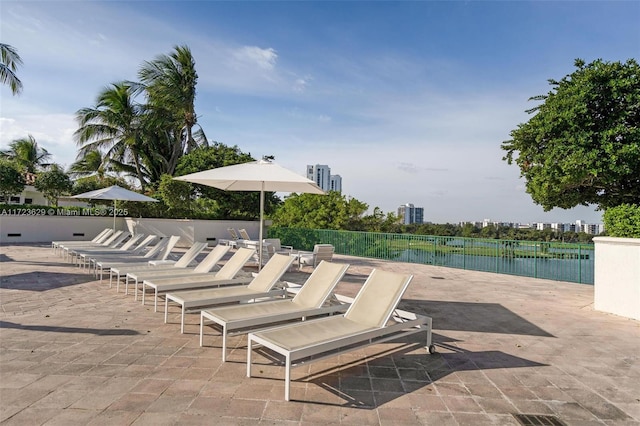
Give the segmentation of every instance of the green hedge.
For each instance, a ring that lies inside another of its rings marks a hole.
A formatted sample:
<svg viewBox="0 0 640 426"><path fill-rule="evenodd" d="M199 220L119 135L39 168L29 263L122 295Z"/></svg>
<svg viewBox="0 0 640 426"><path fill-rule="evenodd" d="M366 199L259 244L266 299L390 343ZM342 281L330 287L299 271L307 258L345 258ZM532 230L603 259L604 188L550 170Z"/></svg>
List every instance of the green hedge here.
<svg viewBox="0 0 640 426"><path fill-rule="evenodd" d="M628 238L640 238L640 205L623 204L621 205L607 209L603 216L605 227L607 234L613 237Z"/></svg>

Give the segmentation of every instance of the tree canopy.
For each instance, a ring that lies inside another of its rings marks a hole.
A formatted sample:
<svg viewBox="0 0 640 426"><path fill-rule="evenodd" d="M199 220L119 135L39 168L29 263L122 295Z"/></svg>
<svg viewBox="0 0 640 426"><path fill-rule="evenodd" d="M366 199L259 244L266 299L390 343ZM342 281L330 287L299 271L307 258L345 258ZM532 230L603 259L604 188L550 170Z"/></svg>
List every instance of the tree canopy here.
<svg viewBox="0 0 640 426"><path fill-rule="evenodd" d="M49 165L47 162L51 156L46 149L40 147L35 139L32 135L28 135L27 137L14 140L9 144L9 149L0 152L0 157L6 158L12 160L19 168L22 172L35 173L40 169Z"/></svg>
<svg viewBox="0 0 640 426"><path fill-rule="evenodd" d="M58 166L54 164L48 171L42 172L37 176L35 183L35 188L42 192L49 202L50 205L57 206L59 197L64 194L69 193L72 189L73 185L68 175Z"/></svg>
<svg viewBox="0 0 640 426"><path fill-rule="evenodd" d="M157 185L163 174L173 175L181 157L199 146L207 146L207 141L202 129L192 130L198 124L194 105L197 79L194 60L189 49L184 46L176 46L171 54L158 56L155 60L144 62L138 73L141 82L122 81L110 84L98 94L95 106L79 109L76 114L79 127L75 134L76 141L80 147L78 161L82 167L96 159L87 156L104 155L101 166L135 177L143 190Z"/></svg>
<svg viewBox="0 0 640 426"><path fill-rule="evenodd" d="M22 60L15 48L7 44L0 43L0 82L9 86L14 96L20 94L23 88L22 82L18 77L16 73L18 66L22 66Z"/></svg>
<svg viewBox="0 0 640 426"><path fill-rule="evenodd" d="M208 210L210 217L221 219L230 219L253 220L260 218L260 204L258 192L231 191L225 191L211 187L201 185L189 184L192 189L191 196L195 201L200 210ZM255 161L249 153L244 153L236 146L228 146L218 142L214 142L206 147L200 147L183 156L177 165L175 176L179 176L215 168ZM273 192L265 192L265 214L269 215L282 202Z"/></svg>
<svg viewBox="0 0 640 426"><path fill-rule="evenodd" d="M283 204L271 217L274 226L312 229L355 230L363 230L363 218L368 208L368 205L354 198L348 198L337 191L329 191L326 195L308 194L292 194L286 198Z"/></svg>
<svg viewBox="0 0 640 426"><path fill-rule="evenodd" d="M594 204L603 209L626 203L640 204L640 66L633 58L625 62L608 62L598 59L589 64L579 59L575 61L576 70L559 81L549 80L552 89L545 95L529 98L543 103L528 111L535 114L528 122L519 124L510 134L511 140L503 142L502 147L507 153L503 159L510 163L515 162L526 181L526 189L534 201L548 211L555 207L570 208L580 205Z"/></svg>
<svg viewBox="0 0 640 426"><path fill-rule="evenodd" d="M9 200L12 195L21 193L23 190L25 185L25 181L22 174L15 164L0 157L0 195L4 198L5 202Z"/></svg>

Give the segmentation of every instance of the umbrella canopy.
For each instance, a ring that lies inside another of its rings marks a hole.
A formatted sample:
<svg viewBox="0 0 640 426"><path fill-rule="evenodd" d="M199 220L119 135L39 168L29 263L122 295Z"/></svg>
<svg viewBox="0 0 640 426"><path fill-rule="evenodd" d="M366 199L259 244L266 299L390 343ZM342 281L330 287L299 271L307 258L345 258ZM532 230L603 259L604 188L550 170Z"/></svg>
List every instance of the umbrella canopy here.
<svg viewBox="0 0 640 426"><path fill-rule="evenodd" d="M326 194L316 183L271 161L265 159L257 161L221 167L177 177L175 179L199 184L229 191L260 191L260 196L259 269L262 264L262 249L264 214L264 192L288 192L322 194Z"/></svg>
<svg viewBox="0 0 640 426"><path fill-rule="evenodd" d="M114 228L115 230L116 210L116 200L125 201L156 202L159 201L158 200L130 190L121 187L117 185L114 185L109 187L83 193L75 195L69 198L102 200L114 200Z"/></svg>

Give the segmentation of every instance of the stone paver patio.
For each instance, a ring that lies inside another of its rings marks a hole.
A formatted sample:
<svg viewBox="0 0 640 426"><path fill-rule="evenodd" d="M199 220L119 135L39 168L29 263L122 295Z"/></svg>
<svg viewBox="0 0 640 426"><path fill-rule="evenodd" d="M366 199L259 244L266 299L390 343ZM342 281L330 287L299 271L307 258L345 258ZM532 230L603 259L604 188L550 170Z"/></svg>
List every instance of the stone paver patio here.
<svg viewBox="0 0 640 426"><path fill-rule="evenodd" d="M246 378L246 335L230 337L229 361L221 363L221 340L215 331L208 328L204 347L199 347L198 334L199 315L187 315L185 334L180 334L179 311L172 308L168 324L163 323L163 314L137 302L62 261L45 245L6 245L0 247L0 422L4 425L199 425L255 424L312 425L520 425L513 414L551 415L567 425L640 425L640 322L592 310L593 286L411 264L338 256L333 260L352 264L338 291L353 296L373 267L416 275L399 307L432 317L437 354L431 355L417 341L403 340L377 345L293 369L292 401L284 402L283 367L263 354L255 356L254 377ZM285 280L303 282L311 269L286 273Z"/></svg>

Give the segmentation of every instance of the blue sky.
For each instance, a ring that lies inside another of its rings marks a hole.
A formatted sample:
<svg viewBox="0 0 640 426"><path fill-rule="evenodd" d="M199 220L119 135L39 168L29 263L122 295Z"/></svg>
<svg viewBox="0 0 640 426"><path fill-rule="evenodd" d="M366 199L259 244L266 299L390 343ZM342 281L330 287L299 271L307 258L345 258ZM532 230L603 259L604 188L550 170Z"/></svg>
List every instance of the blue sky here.
<svg viewBox="0 0 640 426"><path fill-rule="evenodd" d="M524 111L536 105L526 99L549 91L548 78L559 79L574 71L574 59L620 61L640 57L640 1L536 1L440 1L246 2L206 1L0 1L0 41L16 47L24 62L18 73L25 87L22 95L14 97L6 86L0 87L0 147L5 148L10 141L30 134L54 156L54 160L68 167L75 159L75 111L94 105L98 92L111 82L136 79L141 63L171 52L175 45L188 45L193 52L199 77L195 111L209 139L236 146L256 157L274 155L277 162L304 175L306 164L328 164L334 173L343 176L343 193L391 213L406 202L425 208L425 220L439 223L485 219L522 222L571 222L579 219L600 223L602 214L589 207L543 212L525 192L517 167L502 161L501 142L509 138L509 132L529 117Z"/></svg>

